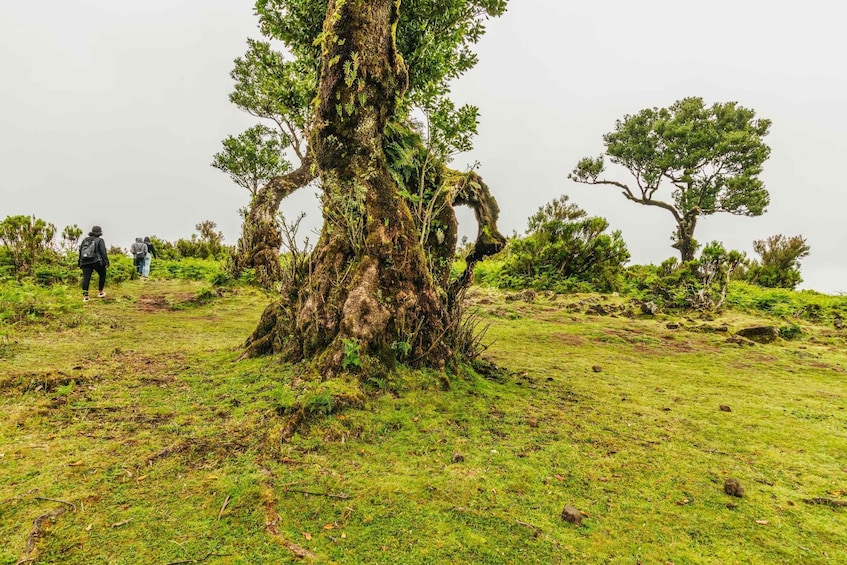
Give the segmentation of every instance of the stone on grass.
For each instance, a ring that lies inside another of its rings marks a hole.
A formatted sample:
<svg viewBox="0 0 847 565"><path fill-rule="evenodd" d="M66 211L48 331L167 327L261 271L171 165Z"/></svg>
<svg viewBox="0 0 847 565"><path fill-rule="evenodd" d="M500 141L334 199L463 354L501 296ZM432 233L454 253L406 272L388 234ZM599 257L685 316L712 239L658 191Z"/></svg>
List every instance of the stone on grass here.
<svg viewBox="0 0 847 565"><path fill-rule="evenodd" d="M756 326L742 329L736 332L736 336L740 336L755 342L763 344L770 343L776 340L780 335L778 328L771 326Z"/></svg>
<svg viewBox="0 0 847 565"><path fill-rule="evenodd" d="M561 514L561 518L566 522L574 524L578 526L582 524L582 515L580 511L574 507L566 504Z"/></svg>
<svg viewBox="0 0 847 565"><path fill-rule="evenodd" d="M740 481L734 478L729 478L725 479L724 488L724 492L729 495L737 497L743 497L744 493L744 488Z"/></svg>
<svg viewBox="0 0 847 565"><path fill-rule="evenodd" d="M454 453L451 460L453 464L463 462L465 461L465 457L461 453L457 452L455 453Z"/></svg>
<svg viewBox="0 0 847 565"><path fill-rule="evenodd" d="M658 306L653 302L651 301L641 302L641 310L643 314L654 316L658 313Z"/></svg>

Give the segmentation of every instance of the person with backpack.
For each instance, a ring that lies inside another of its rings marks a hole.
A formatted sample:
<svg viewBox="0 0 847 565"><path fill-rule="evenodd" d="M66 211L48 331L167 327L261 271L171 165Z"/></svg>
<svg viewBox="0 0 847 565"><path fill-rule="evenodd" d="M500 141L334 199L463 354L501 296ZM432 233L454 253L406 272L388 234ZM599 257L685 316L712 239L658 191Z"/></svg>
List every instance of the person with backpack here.
<svg viewBox="0 0 847 565"><path fill-rule="evenodd" d="M78 266L82 269L82 282L83 302L89 301L89 287L93 272L97 271L98 277L98 297L102 298L106 296L104 291L106 279L107 268L110 264L105 243L102 237L102 227L94 225L90 233L82 241L79 248Z"/></svg>
<svg viewBox="0 0 847 565"><path fill-rule="evenodd" d="M134 243L131 244L130 251L133 257L134 265L139 276L142 275L144 261L147 254L147 247L141 237L137 237Z"/></svg>
<svg viewBox="0 0 847 565"><path fill-rule="evenodd" d="M144 237L144 243L147 247L147 253L145 257L142 269L142 275L145 279L149 277L150 272L151 260L152 258L156 258L156 253L150 237Z"/></svg>

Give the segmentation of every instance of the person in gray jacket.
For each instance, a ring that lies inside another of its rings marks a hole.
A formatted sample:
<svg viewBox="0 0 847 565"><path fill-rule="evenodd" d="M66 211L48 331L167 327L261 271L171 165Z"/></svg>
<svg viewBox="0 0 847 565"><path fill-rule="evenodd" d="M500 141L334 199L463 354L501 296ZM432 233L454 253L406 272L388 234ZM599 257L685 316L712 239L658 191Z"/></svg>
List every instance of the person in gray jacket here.
<svg viewBox="0 0 847 565"><path fill-rule="evenodd" d="M135 267L138 275L141 276L143 272L143 267L147 252L147 247L142 238L138 236L130 248L130 253L132 254Z"/></svg>

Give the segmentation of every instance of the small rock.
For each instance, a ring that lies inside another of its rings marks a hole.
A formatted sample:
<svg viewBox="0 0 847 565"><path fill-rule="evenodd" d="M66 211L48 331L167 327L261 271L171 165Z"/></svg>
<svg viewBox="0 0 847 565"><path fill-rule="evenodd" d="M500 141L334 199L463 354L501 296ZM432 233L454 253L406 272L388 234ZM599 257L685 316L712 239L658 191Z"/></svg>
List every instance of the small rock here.
<svg viewBox="0 0 847 565"><path fill-rule="evenodd" d="M590 306L586 309L585 313L591 315L598 315L605 316L610 314L610 310L603 305L599 304L595 304Z"/></svg>
<svg viewBox="0 0 847 565"><path fill-rule="evenodd" d="M593 367L592 365L592 371L596 373L598 373L602 371L602 367L598 365L594 365Z"/></svg>
<svg viewBox="0 0 847 565"><path fill-rule="evenodd" d="M463 462L465 461L465 457L461 453L457 452L455 453L454 453L451 460L453 464Z"/></svg>
<svg viewBox="0 0 847 565"><path fill-rule="evenodd" d="M744 493L744 488L742 484L737 479L733 478L726 478L724 485L724 492L729 495L737 497L743 497Z"/></svg>
<svg viewBox="0 0 847 565"><path fill-rule="evenodd" d="M835 328L840 330L845 328L845 322L844 318L837 314L836 314L833 319L833 324Z"/></svg>
<svg viewBox="0 0 847 565"><path fill-rule="evenodd" d="M641 302L641 310L643 314L650 315L656 315L658 312L658 307L653 301Z"/></svg>
<svg viewBox="0 0 847 565"><path fill-rule="evenodd" d="M739 346L754 346L755 344L753 341L737 335L728 337L725 341L726 343L735 344Z"/></svg>
<svg viewBox="0 0 847 565"><path fill-rule="evenodd" d="M582 516L581 512L574 507L566 504L561 514L561 518L565 521L574 524L578 526L582 524Z"/></svg>
<svg viewBox="0 0 847 565"><path fill-rule="evenodd" d="M670 330L675 330L680 328L680 324L676 322L669 322L666 324L666 328Z"/></svg>
<svg viewBox="0 0 847 565"><path fill-rule="evenodd" d="M732 412L731 407L727 405L720 405L719 407L720 411L728 412Z"/></svg>

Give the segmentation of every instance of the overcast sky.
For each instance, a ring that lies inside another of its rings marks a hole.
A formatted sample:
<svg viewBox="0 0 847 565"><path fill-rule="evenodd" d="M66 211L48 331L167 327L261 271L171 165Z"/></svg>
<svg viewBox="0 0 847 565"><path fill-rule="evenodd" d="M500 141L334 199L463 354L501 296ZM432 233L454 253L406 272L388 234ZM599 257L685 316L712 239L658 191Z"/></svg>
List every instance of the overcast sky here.
<svg viewBox="0 0 847 565"><path fill-rule="evenodd" d="M802 263L803 287L828 292L847 292L847 194L840 174L847 152L847 41L840 4L832 0L809 0L801 4L737 0L713 0L707 3L664 0L595 0L590 3L560 0L510 0L508 13L491 23L478 49L481 64L454 85L455 101L479 105L482 123L474 152L455 159L458 169L475 161L501 205L501 231L522 233L528 217L545 203L565 193L591 214L603 216L622 232L636 263L657 263L677 253L669 245L674 224L669 213L628 202L613 188L576 185L565 178L580 158L602 153L602 135L614 127L615 120L646 107L666 106L685 96L702 96L707 103L736 101L774 122L766 140L773 149L762 176L772 197L767 213L757 219L718 214L701 220L695 237L701 242L719 239L729 247L752 253L752 241L780 233L806 236L813 253ZM231 244L240 233L237 209L247 204L249 194L208 164L225 136L238 133L256 122L229 103L231 61L245 52L247 36L259 38L251 2L230 0L48 0L40 2L0 0L0 216L31 213L58 226L102 224L108 244L128 247L135 236L154 235L170 240L190 236L199 221L214 220ZM282 204L289 216L304 208L318 222L314 197L303 190ZM465 233L475 234L470 212L460 215Z"/></svg>

